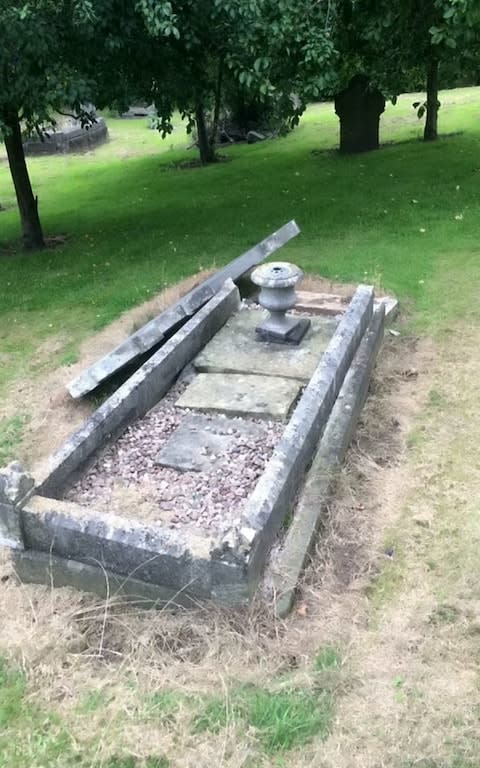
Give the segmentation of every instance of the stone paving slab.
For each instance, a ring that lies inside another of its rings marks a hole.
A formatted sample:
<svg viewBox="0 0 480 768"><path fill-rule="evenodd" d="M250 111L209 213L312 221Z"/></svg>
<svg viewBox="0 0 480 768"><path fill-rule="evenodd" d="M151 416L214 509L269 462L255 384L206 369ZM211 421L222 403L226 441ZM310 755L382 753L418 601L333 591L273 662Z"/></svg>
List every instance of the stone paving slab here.
<svg viewBox="0 0 480 768"><path fill-rule="evenodd" d="M266 376L246 374L200 373L177 401L176 405L183 408L189 408L207 411L219 411L231 415L236 415L283 419L287 417L301 389L301 383L295 380L273 376Z"/></svg>
<svg viewBox="0 0 480 768"><path fill-rule="evenodd" d="M267 314L263 309L245 309L232 316L226 324L206 346L196 358L194 364L197 370L204 373L238 373L294 379L304 383L308 383L332 337L338 322L332 318L318 317L311 318L312 325L299 346L292 346L256 340L255 328L263 322Z"/></svg>
<svg viewBox="0 0 480 768"><path fill-rule="evenodd" d="M239 436L259 438L266 433L262 426L258 424L237 419L233 419L223 416L207 416L197 413L192 413L187 415L168 441L157 455L156 464L184 471L209 472L220 464L224 463L228 458L226 453Z"/></svg>

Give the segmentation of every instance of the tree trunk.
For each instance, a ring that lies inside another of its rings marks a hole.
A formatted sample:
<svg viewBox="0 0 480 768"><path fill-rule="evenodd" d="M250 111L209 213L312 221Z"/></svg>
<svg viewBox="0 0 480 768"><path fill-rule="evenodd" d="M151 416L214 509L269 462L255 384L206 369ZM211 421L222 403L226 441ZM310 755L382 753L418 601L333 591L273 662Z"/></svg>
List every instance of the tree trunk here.
<svg viewBox="0 0 480 768"><path fill-rule="evenodd" d="M14 185L20 214L24 248L32 250L44 248L45 244L38 212L38 200L33 194L25 158L19 119L17 113L12 113L6 116L5 124L8 130L4 138L10 170Z"/></svg>
<svg viewBox="0 0 480 768"><path fill-rule="evenodd" d="M439 64L437 60L432 60L428 66L427 75L427 90L426 113L426 118L424 132L424 141L430 141L438 139L438 111L439 107L438 94L439 83L438 78L439 68Z"/></svg>
<svg viewBox="0 0 480 768"><path fill-rule="evenodd" d="M218 67L217 81L215 95L215 101L213 114L212 129L210 137L210 144L212 148L214 148L219 124L221 104L222 92L223 70L223 58L219 58Z"/></svg>
<svg viewBox="0 0 480 768"><path fill-rule="evenodd" d="M196 105L195 112L197 135L201 163L204 165L215 162L217 161L214 148L209 142L207 129L205 121L205 115L203 105L200 103Z"/></svg>

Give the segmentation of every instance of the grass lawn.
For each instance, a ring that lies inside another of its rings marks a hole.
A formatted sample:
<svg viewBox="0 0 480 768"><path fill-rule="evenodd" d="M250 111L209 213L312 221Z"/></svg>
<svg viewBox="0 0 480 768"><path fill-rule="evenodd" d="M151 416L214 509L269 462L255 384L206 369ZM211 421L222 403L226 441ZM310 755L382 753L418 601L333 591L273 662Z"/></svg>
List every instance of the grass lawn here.
<svg viewBox="0 0 480 768"><path fill-rule="evenodd" d="M0 766L7 768L86 766L97 768L265 768L359 768L480 768L479 525L480 472L478 382L480 375L479 239L480 233L480 89L470 88L443 93L440 117L441 140L428 146L418 140L422 132L407 94L382 117L382 151L343 158L333 151L338 127L331 105L310 106L299 128L285 139L224 150L230 161L204 169L179 170L175 163L191 156L181 126L164 142L142 122L109 120L111 143L87 155L29 161L47 236L65 235L65 241L39 254L17 253L18 223L5 156L0 156L0 273L0 463L24 452L37 415L29 393L48 385L50 369L72 364L83 341L123 312L197 270L225 263L292 217L303 231L281 254L310 272L337 280L372 282L399 295L404 309L401 338L388 338L373 392L312 565L302 584L297 612L281 626L256 612L239 615L209 611L172 615L117 610L71 591L16 585L0 555ZM43 418L51 430L64 392L55 392Z"/></svg>
<svg viewBox="0 0 480 768"><path fill-rule="evenodd" d="M395 107L389 106L383 120L382 140L398 142L372 155L346 158L332 153L338 125L330 104L311 107L298 130L285 139L225 151L231 162L204 169L178 170L171 163L193 155L178 148L186 140L180 127L164 142L141 121L110 120L112 142L90 155L30 160L29 165L47 236L66 235L66 243L39 254L23 254L13 251L18 229L13 190L6 164L0 163L0 202L7 210L0 213L1 357L0 389L27 368L38 342L62 330L65 349L58 352L57 361L74 356L77 341L167 285L203 267L225 263L292 217L297 219L303 233L283 251L284 256L310 271L343 280L375 281L404 299L415 299L419 308L430 310L429 280L442 258L452 258L451 243L455 243L455 258L468 268L470 254L475 252L478 235L478 125L480 98L476 89L461 89L442 96L441 130L462 133L428 146L417 140L422 130L407 95Z"/></svg>

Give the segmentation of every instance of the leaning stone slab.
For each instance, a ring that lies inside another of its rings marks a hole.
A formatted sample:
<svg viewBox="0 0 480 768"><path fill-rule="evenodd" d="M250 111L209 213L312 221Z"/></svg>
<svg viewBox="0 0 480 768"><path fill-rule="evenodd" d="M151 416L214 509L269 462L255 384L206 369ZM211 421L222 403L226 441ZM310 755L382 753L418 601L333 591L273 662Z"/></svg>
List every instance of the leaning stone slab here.
<svg viewBox="0 0 480 768"><path fill-rule="evenodd" d="M52 457L48 474L39 485L39 492L44 495L57 496L66 480L97 450L109 439L116 436L133 420L143 415L161 399L181 371L222 326L233 312L238 309L240 302L239 291L231 280L227 280L222 289L111 396L107 399L59 449Z"/></svg>
<svg viewBox="0 0 480 768"><path fill-rule="evenodd" d="M23 468L20 462L12 462L7 467L0 469L0 546L16 549L23 549L23 538L20 517L21 505L33 491L34 485L34 480Z"/></svg>
<svg viewBox="0 0 480 768"><path fill-rule="evenodd" d="M306 384L316 369L319 359L327 347L337 326L337 321L330 318L317 317L311 318L311 325L300 345L296 346L260 341L256 339L255 328L262 323L268 313L259 309L245 309L230 318L224 327L205 347L194 361L195 368L202 373L230 373L263 375L294 379Z"/></svg>
<svg viewBox="0 0 480 768"><path fill-rule="evenodd" d="M252 248L234 260L203 283L192 290L170 307L137 331L110 353L92 365L69 384L68 389L72 397L78 398L94 390L97 386L165 340L165 338L187 321L192 315L219 291L227 279L237 280L250 269L258 264L300 232L296 223L292 220Z"/></svg>
<svg viewBox="0 0 480 768"><path fill-rule="evenodd" d="M252 437L257 440L265 436L265 430L260 424L238 419L232 419L225 416L207 415L199 413L190 413L185 417L158 454L155 463L159 465L173 468L182 471L210 472L227 461L227 452L239 437Z"/></svg>
<svg viewBox="0 0 480 768"><path fill-rule="evenodd" d="M222 412L230 415L280 419L286 418L299 394L301 386L300 381L274 376L265 376L259 375L200 373L176 402L176 406L210 412Z"/></svg>
<svg viewBox="0 0 480 768"><path fill-rule="evenodd" d="M242 515L242 525L244 529L252 531L252 544L248 562L249 580L252 590L257 584L273 541L284 519L293 506L294 499L306 470L311 461L349 367L372 316L374 293L371 286L359 286L330 343L311 379L304 391L282 437L248 501Z"/></svg>
<svg viewBox="0 0 480 768"><path fill-rule="evenodd" d="M366 398L372 371L382 342L384 329L384 304L377 309L353 360L330 416L317 453L309 471L281 550L269 567L269 575L273 589L276 614L282 618L287 615L293 604L295 591L300 575L309 556L338 472L342 464Z"/></svg>

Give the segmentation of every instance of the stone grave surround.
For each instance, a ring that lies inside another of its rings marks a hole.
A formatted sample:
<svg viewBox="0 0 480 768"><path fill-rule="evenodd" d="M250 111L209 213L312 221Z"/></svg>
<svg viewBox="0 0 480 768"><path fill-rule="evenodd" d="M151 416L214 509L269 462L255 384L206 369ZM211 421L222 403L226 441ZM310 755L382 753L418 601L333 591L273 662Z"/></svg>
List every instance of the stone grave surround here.
<svg viewBox="0 0 480 768"><path fill-rule="evenodd" d="M68 584L106 596L121 595L149 604L196 604L200 599L232 604L245 603L254 595L284 520L294 511L295 499L324 432L329 425L334 406L348 422L342 426L343 434L350 432L363 403L362 397L342 410L342 397L350 403L345 385L355 379L355 391L364 391L383 330L384 305L375 311L373 288L360 285L341 319L311 316L311 326L299 346L285 346L256 341L254 331L264 311L242 307L237 287L228 279L222 288L89 417L54 455L44 476L32 480L17 463L0 472L0 544L11 547L15 555L15 566L20 578L62 586ZM181 409L182 419L156 455L155 464L169 471L201 473L235 460L230 452L236 440L262 441L262 429L272 422L279 435L258 478L228 529L205 531L139 520L133 506L129 514L97 509L64 499L75 482L88 474L89 467L106 446L112 446L130 424L134 427L144 415L161 406L177 378L194 363L190 382L175 401L172 410Z"/></svg>

